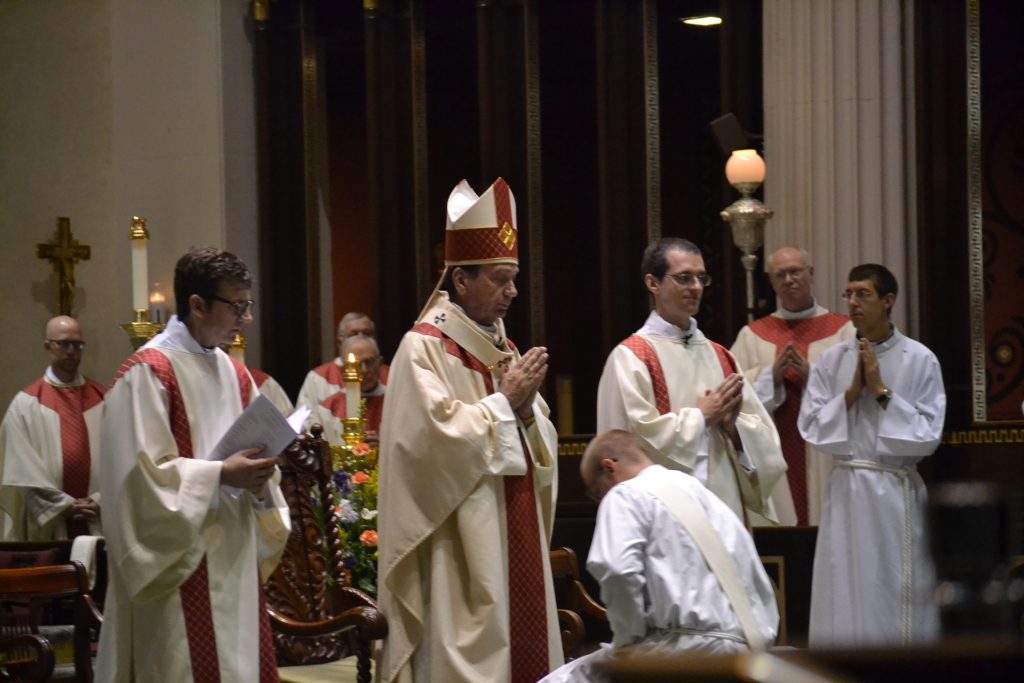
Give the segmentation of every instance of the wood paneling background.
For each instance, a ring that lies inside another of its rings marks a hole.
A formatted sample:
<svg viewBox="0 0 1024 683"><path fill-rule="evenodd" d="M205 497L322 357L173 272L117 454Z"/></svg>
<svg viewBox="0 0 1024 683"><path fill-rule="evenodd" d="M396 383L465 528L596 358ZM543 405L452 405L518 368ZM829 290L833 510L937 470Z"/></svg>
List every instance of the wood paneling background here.
<svg viewBox="0 0 1024 683"><path fill-rule="evenodd" d="M544 343L553 354L547 394L551 400L556 375L573 379L575 431L593 431L596 384L608 350L643 323L648 307L639 272L639 259L650 235L680 235L700 244L716 283L707 292L699 324L714 338L728 345L743 322L743 275L729 234L717 213L735 197L721 175L724 161L707 124L726 111L735 111L749 130L760 129L760 3L729 0L719 4L728 21L718 29L685 27L678 19L704 12L710 3L687 0L634 2L623 0L483 0L474 3L413 0L343 3L320 0L278 0L257 32L256 76L261 85L262 231L267 277L260 295L274 299L262 321L302 332L269 344L266 366L293 392L307 369L331 356L333 350L302 338L319 325L319 303L310 252L320 248L316 198L322 204L330 235L331 286L334 321L348 310L365 310L375 317L384 354L392 353L436 280L441 264L446 197L462 177L481 191L499 175L508 181L517 199L522 263L518 299L505 324L521 349Z"/></svg>
<svg viewBox="0 0 1024 683"><path fill-rule="evenodd" d="M500 174L517 196L522 258L519 298L506 322L520 349L543 343L551 349L551 371L546 392L552 406L555 376L573 379L575 432L593 431L596 385L611 346L642 324L648 308L637 267L649 233L684 236L700 245L715 282L708 290L698 320L710 337L728 345L744 322L743 272L730 236L717 213L736 197L722 177L723 157L712 138L707 122L731 110L749 131L761 131L761 3L732 0L710 3L726 20L718 29L694 29L677 19L701 13L709 4L695 0L465 0L367 0L362 4L329 0L278 0L255 33L260 151L262 264L261 309L267 368L294 394L307 370L333 354L315 338L322 309L335 320L348 310L365 310L376 319L383 351L392 354L440 272L446 195L463 177L481 191ZM920 301L921 338L941 359L949 399L947 443L921 467L928 479L974 478L1024 483L1020 425L1004 438L971 421L971 352L968 317L965 2L915 3L915 71L917 120ZM320 248L320 220L329 228L332 271L317 273L310 255ZM762 315L775 306L770 287L760 276L757 292ZM329 277L334 309L319 300L316 279Z"/></svg>

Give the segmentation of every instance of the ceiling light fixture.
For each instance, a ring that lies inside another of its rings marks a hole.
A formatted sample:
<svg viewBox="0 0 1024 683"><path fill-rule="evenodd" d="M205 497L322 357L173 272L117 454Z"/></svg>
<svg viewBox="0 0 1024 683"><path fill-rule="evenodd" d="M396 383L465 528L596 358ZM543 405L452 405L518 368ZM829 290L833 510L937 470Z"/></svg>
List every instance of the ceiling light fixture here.
<svg viewBox="0 0 1024 683"><path fill-rule="evenodd" d="M680 21L685 24L694 26L707 27L720 25L722 21L721 17L709 15L698 16L683 18Z"/></svg>

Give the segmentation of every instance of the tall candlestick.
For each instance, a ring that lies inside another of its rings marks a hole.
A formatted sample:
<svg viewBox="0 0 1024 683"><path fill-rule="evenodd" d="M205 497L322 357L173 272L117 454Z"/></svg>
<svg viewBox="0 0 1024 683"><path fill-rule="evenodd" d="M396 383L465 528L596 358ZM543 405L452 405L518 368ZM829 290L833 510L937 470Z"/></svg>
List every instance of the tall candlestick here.
<svg viewBox="0 0 1024 683"><path fill-rule="evenodd" d="M133 216L130 231L132 263L132 300L134 309L148 311L148 297L147 244L149 236L146 227L146 221L144 217Z"/></svg>
<svg viewBox="0 0 1024 683"><path fill-rule="evenodd" d="M245 337L240 334L236 334L234 341L229 345L228 350L229 355L240 363L245 365L245 351L247 346Z"/></svg>
<svg viewBox="0 0 1024 683"><path fill-rule="evenodd" d="M361 387L361 373L360 362L355 358L354 354L349 353L344 363L343 374L346 396L346 419L358 419L360 415Z"/></svg>

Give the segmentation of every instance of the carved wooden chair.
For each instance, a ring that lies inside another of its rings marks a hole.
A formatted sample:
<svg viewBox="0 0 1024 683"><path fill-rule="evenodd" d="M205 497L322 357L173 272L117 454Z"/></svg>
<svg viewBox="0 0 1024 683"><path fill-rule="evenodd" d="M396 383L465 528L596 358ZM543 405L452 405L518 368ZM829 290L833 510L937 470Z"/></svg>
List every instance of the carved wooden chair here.
<svg viewBox="0 0 1024 683"><path fill-rule="evenodd" d="M590 595L581 580L578 560L573 549L566 547L550 550L550 563L555 588L564 653L567 662L597 649L601 642L610 642L610 632L606 609Z"/></svg>
<svg viewBox="0 0 1024 683"><path fill-rule="evenodd" d="M301 436L281 457L282 490L290 508L292 528L281 563L266 585L266 596L282 680L334 680L350 663L338 664L339 660L352 656L356 659L356 682L370 683L372 642L387 635L387 622L373 599L365 593L349 586L350 576L343 562L343 549L334 508L334 484L331 452L319 425L313 425L310 434ZM310 665L326 665L331 669L311 670Z"/></svg>
<svg viewBox="0 0 1024 683"><path fill-rule="evenodd" d="M74 665L73 681L92 682L92 650L93 630L97 632L102 623L102 617L89 593L87 575L82 563L74 562L69 564L0 570L0 603L4 611L4 631L0 639L0 681L47 681L68 679L55 677L55 655L51 643L40 634L40 627L50 603L70 601L74 624L73 641Z"/></svg>

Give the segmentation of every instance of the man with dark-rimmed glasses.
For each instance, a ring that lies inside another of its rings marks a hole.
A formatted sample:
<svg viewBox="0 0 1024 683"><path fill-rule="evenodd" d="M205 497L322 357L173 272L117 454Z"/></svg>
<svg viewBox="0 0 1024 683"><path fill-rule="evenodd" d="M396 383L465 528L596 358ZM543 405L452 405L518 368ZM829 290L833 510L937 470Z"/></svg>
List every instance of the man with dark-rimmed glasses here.
<svg viewBox="0 0 1024 683"><path fill-rule="evenodd" d="M43 377L22 390L13 400L0 427L0 508L3 512L3 541L44 541L73 538L83 534L100 534L99 478L97 466L104 387L80 374L79 369L85 346L79 323L69 316L57 316L46 324L44 346L52 360Z"/></svg>
<svg viewBox="0 0 1024 683"><path fill-rule="evenodd" d="M257 447L237 451L221 461L212 456L216 444L259 392L248 370L220 349L252 322L251 275L239 257L212 247L189 250L176 264L174 285L176 312L165 329L123 364L107 397L102 454L105 522L110 578L97 662L97 681L184 682L211 673L226 681L278 681L272 639L263 603L262 584L274 569L290 529L289 511L280 489L275 455Z"/></svg>
<svg viewBox="0 0 1024 683"><path fill-rule="evenodd" d="M692 474L727 504L746 523L748 510L774 519L769 494L786 469L775 427L750 385L745 382L736 361L726 349L704 337L695 320L704 290L711 282L700 251L692 242L673 236L649 244L642 259L641 275L654 307L642 328L611 351L598 387L597 432L620 428L640 436L655 463Z"/></svg>

